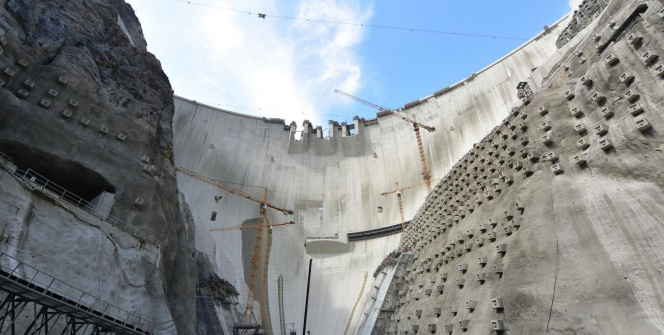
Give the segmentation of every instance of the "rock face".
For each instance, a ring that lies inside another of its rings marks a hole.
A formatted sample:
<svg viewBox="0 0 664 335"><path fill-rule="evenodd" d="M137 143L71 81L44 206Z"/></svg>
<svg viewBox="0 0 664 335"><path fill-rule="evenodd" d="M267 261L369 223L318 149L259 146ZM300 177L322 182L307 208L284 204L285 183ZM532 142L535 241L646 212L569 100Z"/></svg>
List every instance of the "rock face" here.
<svg viewBox="0 0 664 335"><path fill-rule="evenodd" d="M3 239L0 251L80 288L154 323L156 332L193 334L195 322L195 290L197 271L193 254L192 227L185 224L180 211L173 167L172 136L173 98L168 79L161 69L159 61L147 51L141 29L131 7L120 0L28 1L0 1L0 28L3 35L0 58L0 107L0 150L13 160L13 165L4 160L5 166L15 166L30 178L22 181L4 170L0 187L4 207L0 222ZM56 190L68 190L67 197L58 196Z"/></svg>
<svg viewBox="0 0 664 335"><path fill-rule="evenodd" d="M506 333L513 334L661 334L664 330L664 301L660 270L663 262L664 212L661 172L664 161L662 134L664 123L662 98L663 52L663 5L657 1L614 1L608 6L616 10L599 18L585 38L578 41L563 58L560 71L553 74L549 84L529 99L529 104L515 110L486 138L465 155L429 196L404 235L401 246L415 253L414 260L401 276L399 269L392 282L393 294L384 301L397 300L395 309L384 313L374 329L374 334L411 334L415 331L426 333L432 328L443 334L465 331L470 334ZM604 36L598 52L592 34Z"/></svg>
<svg viewBox="0 0 664 335"><path fill-rule="evenodd" d="M559 36L556 44L559 48L566 44L590 23L598 17L610 1L608 0L584 0L579 2L578 9L574 10L572 18L568 25ZM576 8L575 4L570 3L572 8Z"/></svg>

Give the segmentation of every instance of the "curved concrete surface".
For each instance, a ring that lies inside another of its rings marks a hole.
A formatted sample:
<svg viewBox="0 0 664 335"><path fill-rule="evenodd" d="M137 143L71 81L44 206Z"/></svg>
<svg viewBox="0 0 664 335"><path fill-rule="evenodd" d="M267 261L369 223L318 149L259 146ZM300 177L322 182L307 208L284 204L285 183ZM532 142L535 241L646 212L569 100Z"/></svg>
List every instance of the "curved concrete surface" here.
<svg viewBox="0 0 664 335"><path fill-rule="evenodd" d="M279 311L277 278L283 275L285 324L294 323L299 334L303 323L308 261L313 259L307 328L314 334L342 334L361 288L365 273L372 273L387 254L397 247L401 234L349 243L347 252L325 252L323 247L315 251L304 246L328 242L305 242L308 236L326 237L391 226L401 221L396 198L379 194L393 188L395 182L413 182L421 179L421 165L412 126L393 116L381 116L372 121L354 120L355 133L351 136L343 125L331 124L330 139L321 139L311 125L305 124L302 139L294 138L295 125L289 127L271 120L244 115L200 104L181 97L175 97L174 148L176 165L224 182L268 188L268 202L294 210L296 225L275 228L269 272L268 293L272 311ZM547 32L537 36L502 59L454 86L412 104L402 112L417 115L418 120L437 129L434 133L422 133L427 160L434 179L443 177L463 154L490 132L519 102L516 93L516 83L528 80L535 91L560 57L555 45L558 32L566 25L566 16ZM259 216L257 204L183 175L178 175L178 184L196 220L196 247L210 256L219 275L234 284L241 293L240 302L246 299L248 279L244 267L253 249L253 244L242 243L240 231L208 232L209 228L235 226ZM427 196L426 186L404 192L403 201L406 220L413 217ZM263 190L245 185L242 190L260 197ZM275 211L275 221L280 222L291 219ZM272 325L280 324L278 312L270 315ZM224 196L217 204L213 197L218 195ZM212 211L217 212L216 221L211 221Z"/></svg>

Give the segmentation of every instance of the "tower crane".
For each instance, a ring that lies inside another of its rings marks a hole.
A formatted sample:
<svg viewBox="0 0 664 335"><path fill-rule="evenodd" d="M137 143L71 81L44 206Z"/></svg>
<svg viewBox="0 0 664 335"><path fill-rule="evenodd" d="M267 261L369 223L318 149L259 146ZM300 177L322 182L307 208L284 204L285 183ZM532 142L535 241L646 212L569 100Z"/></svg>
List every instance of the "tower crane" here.
<svg viewBox="0 0 664 335"><path fill-rule="evenodd" d="M268 274L270 256L272 240L272 228L279 226L285 226L295 224L295 222L291 220L291 221L276 224L270 223L275 221L273 215L270 221L266 225L260 226L259 224L247 225L241 225L229 227L215 228L210 229L210 231L218 231L241 230L249 229L254 228L268 228L267 235L266 248L265 252L261 292L261 305L267 304L266 292L267 288Z"/></svg>
<svg viewBox="0 0 664 335"><path fill-rule="evenodd" d="M374 104L337 89L334 92L352 100L356 101L383 112L387 112L395 116L400 119L410 123L413 125L414 130L418 146L422 167L422 174L425 185L426 184L428 192L431 192L432 188L431 183L431 175L428 168L420 134L420 128L426 129L427 131L431 132L435 131L435 127L430 127L419 123L414 114L412 120L395 112L390 109Z"/></svg>
<svg viewBox="0 0 664 335"><path fill-rule="evenodd" d="M396 185L395 189L380 194L383 196L385 196L393 193L397 193L398 202L402 225L402 231L405 231L406 228L405 223L402 200L402 191L417 187L425 184L425 182L419 182L421 183L412 184L408 186L399 188L399 183L396 183Z"/></svg>
<svg viewBox="0 0 664 335"><path fill-rule="evenodd" d="M285 223L274 225L269 224L265 225L266 217L266 208L268 207L276 210L288 215L292 215L294 211L278 207L267 202L267 188L264 188L263 198L258 198L243 191L234 188L216 180L209 178L187 169L180 167L176 167L176 171L184 174L199 180L218 187L229 192L253 201L260 204L258 223L254 225L229 227L232 229L214 228L211 230L223 230L240 229L257 228L254 248L251 261L251 270L249 287L245 313L243 316L243 322L251 321L255 314L253 311L254 293L256 288L262 244L263 232L263 228L268 227L268 243L271 243L271 226L289 225L295 223L291 221Z"/></svg>

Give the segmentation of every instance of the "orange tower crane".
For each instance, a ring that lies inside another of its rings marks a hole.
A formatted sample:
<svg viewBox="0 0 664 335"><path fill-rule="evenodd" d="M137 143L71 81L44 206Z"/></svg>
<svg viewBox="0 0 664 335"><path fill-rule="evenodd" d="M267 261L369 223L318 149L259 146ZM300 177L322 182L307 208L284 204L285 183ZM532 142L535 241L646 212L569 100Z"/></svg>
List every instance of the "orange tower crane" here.
<svg viewBox="0 0 664 335"><path fill-rule="evenodd" d="M431 176L427 164L420 133L420 128L423 128L430 132L436 131L434 127L430 127L422 124L417 121L414 114L412 120L389 109L369 102L340 90L335 90L335 92L343 96L383 112L387 112L413 125L416 138L422 166L422 174L425 185L426 184L428 192L431 192L432 188L431 183Z"/></svg>
<svg viewBox="0 0 664 335"><path fill-rule="evenodd" d="M261 295L261 301L260 301L262 305L267 303L266 294L266 289L268 276L268 272L270 256L272 240L272 227L291 225L296 223L294 221L290 221L282 223L276 224L269 223L274 221L273 215L271 219L266 225L253 224L255 225L244 225L228 227L216 228L209 229L212 231L218 231L241 230L255 228L268 228L264 263L263 271Z"/></svg>
<svg viewBox="0 0 664 335"><path fill-rule="evenodd" d="M266 208L269 207L282 212L287 215L292 215L293 211L275 206L267 202L267 188L263 188L264 192L262 199L256 197L245 192L234 188L216 180L206 177L187 169L180 167L176 167L176 171L212 185L216 186L231 193L245 198L251 200L260 204L258 223L254 225L229 227L225 228L213 228L212 231L223 230L257 228L255 243L251 263L251 271L249 287L245 313L243 316L244 323L251 319L255 314L253 311L254 293L256 288L259 266L262 240L263 228L270 227L268 233L268 242L271 242L271 226L289 225L294 223L292 221L276 225L265 225L266 217Z"/></svg>
<svg viewBox="0 0 664 335"><path fill-rule="evenodd" d="M398 203L400 213L401 217L402 227L402 231L406 230L404 214L403 210L402 197L402 191L420 186L426 183L424 182L419 182L421 183L414 184L404 187L400 188L398 183L396 183L396 187L392 190L380 194L383 196L385 196L393 193L397 193Z"/></svg>

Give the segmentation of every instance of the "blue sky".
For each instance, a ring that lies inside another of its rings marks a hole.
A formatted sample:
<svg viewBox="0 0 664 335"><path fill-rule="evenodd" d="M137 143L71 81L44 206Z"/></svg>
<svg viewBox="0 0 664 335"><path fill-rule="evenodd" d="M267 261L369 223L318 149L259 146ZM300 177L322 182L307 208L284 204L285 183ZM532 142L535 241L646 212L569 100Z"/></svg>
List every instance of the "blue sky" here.
<svg viewBox="0 0 664 335"><path fill-rule="evenodd" d="M396 108L456 82L492 63L541 31L544 25L550 25L570 11L569 0L434 1L430 0L403 1L393 0L297 0L287 1L265 0L246 1L236 0L193 0L191 4L170 0L125 0L133 6L142 24L149 50L159 58L176 94L211 105L241 113L270 117L279 117L300 124L306 118L326 128L327 120L350 121L355 114L368 119L375 117L375 110L335 94L334 89L340 89L382 106ZM476 34L521 38L525 40L494 39L365 27L276 18L271 15ZM260 19L254 14L239 13L214 7L222 7L255 13L267 13L267 19Z"/></svg>

